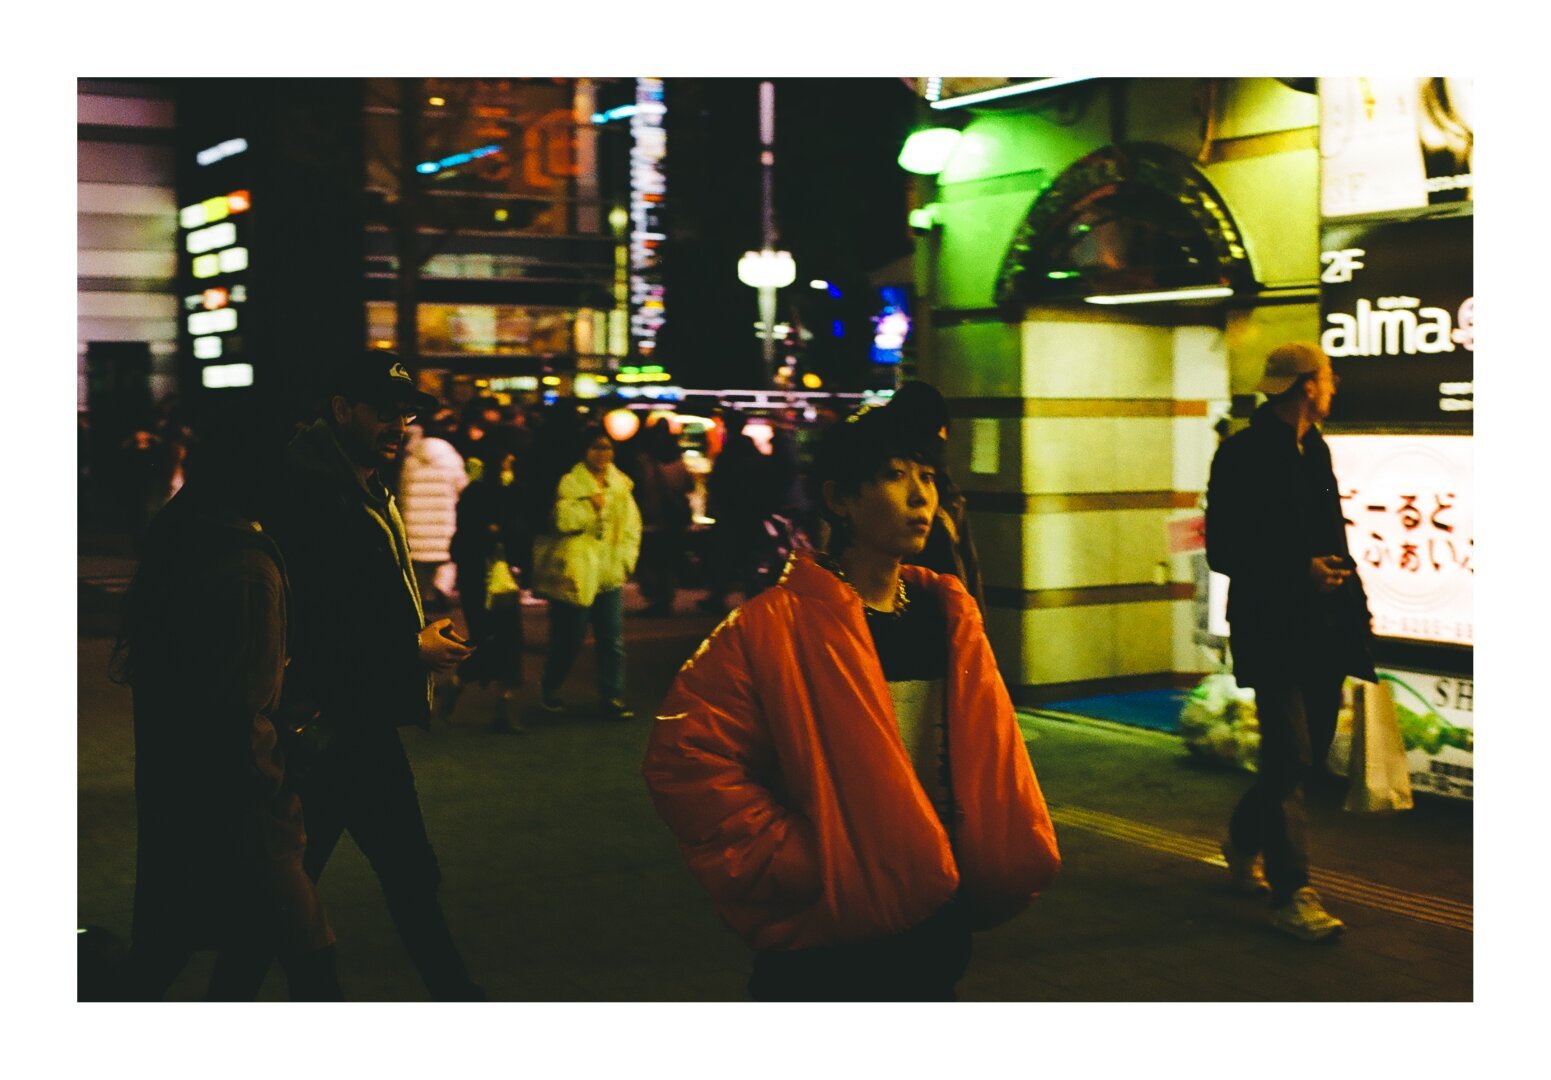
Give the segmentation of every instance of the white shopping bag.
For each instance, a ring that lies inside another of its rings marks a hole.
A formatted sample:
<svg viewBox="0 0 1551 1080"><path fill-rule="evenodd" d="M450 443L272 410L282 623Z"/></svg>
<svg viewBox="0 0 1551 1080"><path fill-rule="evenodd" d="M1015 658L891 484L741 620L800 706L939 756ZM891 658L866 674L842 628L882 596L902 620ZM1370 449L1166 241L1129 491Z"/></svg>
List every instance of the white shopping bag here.
<svg viewBox="0 0 1551 1080"><path fill-rule="evenodd" d="M1392 690L1387 683L1358 682L1355 686L1353 700L1353 725L1349 774L1350 785L1344 808L1352 812L1386 812L1410 809L1413 805L1408 763L1399 728Z"/></svg>

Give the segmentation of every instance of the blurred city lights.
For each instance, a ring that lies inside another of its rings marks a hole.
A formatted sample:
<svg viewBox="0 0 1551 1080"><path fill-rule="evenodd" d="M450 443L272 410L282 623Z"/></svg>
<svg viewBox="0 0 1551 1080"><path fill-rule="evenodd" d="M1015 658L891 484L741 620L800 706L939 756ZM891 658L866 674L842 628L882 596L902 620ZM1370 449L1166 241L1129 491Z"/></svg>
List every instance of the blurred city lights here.
<svg viewBox="0 0 1551 1080"><path fill-rule="evenodd" d="M225 141L213 147L208 148L197 153L195 158L200 166L207 166L223 159L244 152L249 148L246 140L242 138L233 138Z"/></svg>
<svg viewBox="0 0 1551 1080"><path fill-rule="evenodd" d="M207 388L227 388L253 386L253 366L247 362L222 365L214 365L203 368L201 374L201 384Z"/></svg>
<svg viewBox="0 0 1551 1080"><path fill-rule="evenodd" d="M503 146L492 144L469 151L448 156L437 161L423 162L416 166L416 171L422 174L433 174L443 170L455 167L502 151Z"/></svg>
<svg viewBox="0 0 1551 1080"><path fill-rule="evenodd" d="M236 226L229 222L225 222L194 231L188 234L185 241L186 251L197 254L229 246L236 241Z"/></svg>
<svg viewBox="0 0 1551 1080"><path fill-rule="evenodd" d="M634 437L640 426L640 419L635 412L627 408L620 408L607 413L603 418L603 426L612 439L619 443Z"/></svg>
<svg viewBox="0 0 1551 1080"><path fill-rule="evenodd" d="M782 288L791 285L796 277L796 263L789 252L764 249L760 251L747 251L740 259L738 265L739 280L746 285L757 288Z"/></svg>

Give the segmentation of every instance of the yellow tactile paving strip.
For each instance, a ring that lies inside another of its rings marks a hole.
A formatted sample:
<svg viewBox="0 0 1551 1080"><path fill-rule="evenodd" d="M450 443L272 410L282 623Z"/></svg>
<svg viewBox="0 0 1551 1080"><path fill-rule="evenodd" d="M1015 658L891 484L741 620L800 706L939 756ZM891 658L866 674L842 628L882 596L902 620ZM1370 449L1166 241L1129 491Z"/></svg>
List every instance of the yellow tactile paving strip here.
<svg viewBox="0 0 1551 1080"><path fill-rule="evenodd" d="M1323 896L1454 929L1473 932L1473 904L1397 889L1343 873L1315 868L1310 868L1311 883ZM1219 840L1194 837L1097 811L1071 806L1050 806L1051 817L1058 826L1077 828L1158 852L1198 861L1222 868L1226 865L1219 849Z"/></svg>

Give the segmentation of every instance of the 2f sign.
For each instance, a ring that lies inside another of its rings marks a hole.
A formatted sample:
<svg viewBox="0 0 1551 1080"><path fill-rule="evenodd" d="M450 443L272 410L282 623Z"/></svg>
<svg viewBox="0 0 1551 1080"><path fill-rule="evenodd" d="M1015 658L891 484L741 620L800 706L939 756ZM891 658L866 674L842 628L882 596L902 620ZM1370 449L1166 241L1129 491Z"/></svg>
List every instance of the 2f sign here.
<svg viewBox="0 0 1551 1080"><path fill-rule="evenodd" d="M1321 252L1321 262L1326 265L1321 274L1322 283L1337 284L1347 283L1351 281L1356 270L1363 268L1362 257L1366 255L1366 250L1358 247L1338 250Z"/></svg>

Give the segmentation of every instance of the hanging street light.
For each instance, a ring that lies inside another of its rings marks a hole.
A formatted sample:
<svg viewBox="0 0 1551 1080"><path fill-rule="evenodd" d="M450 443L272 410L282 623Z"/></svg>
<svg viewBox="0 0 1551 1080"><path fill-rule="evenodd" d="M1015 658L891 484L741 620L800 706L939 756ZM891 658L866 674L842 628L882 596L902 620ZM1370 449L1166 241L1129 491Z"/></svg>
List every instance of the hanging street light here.
<svg viewBox="0 0 1551 1080"><path fill-rule="evenodd" d="M739 280L746 285L756 288L781 288L789 286L795 281L796 273L795 261L789 252L764 249L760 251L747 251L740 259L738 265Z"/></svg>

